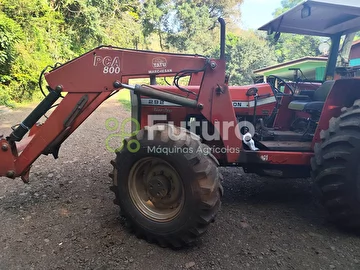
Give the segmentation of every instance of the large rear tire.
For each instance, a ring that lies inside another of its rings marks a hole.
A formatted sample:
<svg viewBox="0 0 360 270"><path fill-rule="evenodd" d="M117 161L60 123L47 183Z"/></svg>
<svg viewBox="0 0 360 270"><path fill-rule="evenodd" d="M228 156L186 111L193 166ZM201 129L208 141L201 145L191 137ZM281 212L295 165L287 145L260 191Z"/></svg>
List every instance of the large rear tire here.
<svg viewBox="0 0 360 270"><path fill-rule="evenodd" d="M128 228L132 229L137 236L151 242L157 242L161 247L169 246L178 248L192 244L196 239L206 231L210 223L214 221L217 214L220 209L223 190L217 160L211 155L209 147L201 143L199 139L185 129L163 124L159 124L152 127L141 130L137 135L125 140L123 149L117 153L116 160L112 162L114 169L112 176L114 185L111 189L115 192L115 202L120 205L121 214L124 218ZM173 139L169 134L174 133L179 135L182 131L180 139ZM133 142L133 147L126 147ZM132 152L132 148L138 150ZM150 133L154 135L150 138Z"/></svg>
<svg viewBox="0 0 360 270"><path fill-rule="evenodd" d="M322 131L320 135L322 142L315 145L315 155L311 162L315 187L318 194L319 194L321 203L327 211L329 219L339 227L345 229L360 230L360 100L356 100L351 108L343 108L341 114L338 118L332 118L329 123L329 127L327 131Z"/></svg>

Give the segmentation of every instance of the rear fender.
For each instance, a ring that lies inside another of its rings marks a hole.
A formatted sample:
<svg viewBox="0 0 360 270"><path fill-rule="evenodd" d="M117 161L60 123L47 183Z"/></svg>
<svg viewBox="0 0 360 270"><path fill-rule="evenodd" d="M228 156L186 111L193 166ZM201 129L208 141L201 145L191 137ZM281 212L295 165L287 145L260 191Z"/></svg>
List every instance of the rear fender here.
<svg viewBox="0 0 360 270"><path fill-rule="evenodd" d="M328 95L324 105L322 113L313 139L313 146L318 142L320 142L320 131L329 129L329 122L332 117L337 117L340 115L342 107L351 107L356 99L360 99L360 78L350 78L348 79L341 79L336 81Z"/></svg>

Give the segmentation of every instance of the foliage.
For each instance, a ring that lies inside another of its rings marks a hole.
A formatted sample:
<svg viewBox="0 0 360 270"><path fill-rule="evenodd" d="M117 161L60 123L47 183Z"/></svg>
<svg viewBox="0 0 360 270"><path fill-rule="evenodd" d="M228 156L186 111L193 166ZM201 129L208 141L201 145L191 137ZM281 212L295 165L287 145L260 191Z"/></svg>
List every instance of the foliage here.
<svg viewBox="0 0 360 270"><path fill-rule="evenodd" d="M318 48L321 42L320 38L311 36L305 36L293 34L282 34L277 42L273 42L269 37L269 42L270 46L274 46L276 56L279 63L280 63L297 59L308 56L316 56L321 55Z"/></svg>
<svg viewBox="0 0 360 270"><path fill-rule="evenodd" d="M41 69L54 61L60 60L64 56L68 54L65 46L66 38L59 33L58 28L62 21L61 15L53 11L48 5L46 0L29 1L25 0L14 1L10 0L3 0L0 9L0 18L1 44L0 48L1 54L1 63L0 84L1 96L0 103L7 103L9 99L18 102L31 98L37 83L37 77ZM59 43L54 43L51 42L52 38L59 38Z"/></svg>
<svg viewBox="0 0 360 270"><path fill-rule="evenodd" d="M149 0L144 2L141 16L142 18L143 33L145 37L149 37L150 35L155 33L158 37L161 49L163 50L165 49L164 40L164 33L163 29L169 28L169 16L170 16L169 12L171 8L171 2L168 0Z"/></svg>
<svg viewBox="0 0 360 270"><path fill-rule="evenodd" d="M86 0L2 0L0 6L0 104L10 105L10 101L20 102L33 98L37 88L39 75L42 69L57 62L64 62L102 44L108 44L130 48L136 48L141 41L141 27L139 20L140 3L136 0L131 1L121 0L106 0L102 1Z"/></svg>
<svg viewBox="0 0 360 270"><path fill-rule="evenodd" d="M281 7L277 8L273 14L274 16L278 16L294 7L300 3L304 1L302 0L282 0L281 3Z"/></svg>
<svg viewBox="0 0 360 270"><path fill-rule="evenodd" d="M209 54L218 43L219 39L217 25L217 18L221 16L230 22L232 17L240 16L240 6L243 0L208 0L204 1L196 0L195 1L185 0L172 1L170 0L149 0L144 2L143 15L143 25L145 38L156 32L159 38L160 48L164 50L190 53Z"/></svg>
<svg viewBox="0 0 360 270"><path fill-rule="evenodd" d="M33 98L38 95L38 82L40 73L45 67L53 65L58 62L63 63L86 52L102 44L127 48L159 50L186 53L196 53L210 56L218 53L219 35L219 25L217 21L218 16L223 17L231 27L228 28L227 47L228 69L232 76L231 83L246 83L251 82L252 70L273 62L274 57L264 39L253 33L241 32L235 25L235 19L240 17L241 0L105 0L0 0L0 104L11 105L15 102L22 102ZM166 83L159 78L159 83ZM231 33L229 29L237 33Z"/></svg>
<svg viewBox="0 0 360 270"><path fill-rule="evenodd" d="M254 32L245 32L238 36L228 32L226 39L226 51L225 55L227 63L227 71L230 76L229 84L234 85L252 84L254 76L253 71L276 63L276 59L272 48L268 46L266 40Z"/></svg>

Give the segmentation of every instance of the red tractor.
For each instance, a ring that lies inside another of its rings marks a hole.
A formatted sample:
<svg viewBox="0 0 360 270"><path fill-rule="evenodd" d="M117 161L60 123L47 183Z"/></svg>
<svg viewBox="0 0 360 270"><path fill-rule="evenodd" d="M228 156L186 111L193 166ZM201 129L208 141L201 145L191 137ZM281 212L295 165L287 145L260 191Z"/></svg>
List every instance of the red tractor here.
<svg viewBox="0 0 360 270"><path fill-rule="evenodd" d="M10 135L0 139L0 175L12 178L20 177L28 183L31 164L42 154L58 157L60 146L66 139L103 101L124 88L132 90L132 110L133 134L116 149L116 159L111 162L114 168L111 174L115 196L127 225L139 236L163 246L179 247L193 243L196 238L204 233L219 211L223 192L218 166L240 166L246 172L279 177L313 177L315 187L332 220L342 228L360 229L360 174L358 167L360 148L360 79L349 75L355 71L348 67L336 68L342 37L360 30L360 4L352 0L308 0L260 28L278 36L281 32L329 37L332 43L323 84L291 82L272 76L272 82L246 86L229 86L225 70L225 22L220 18L221 30L220 59L211 59L202 56L133 50L101 46L44 74L49 94L24 121L15 127ZM54 104L59 98L63 99L43 124L36 123ZM173 77L173 85L161 86L156 84L156 77ZM150 78L150 85L129 85L129 79ZM180 85L182 77L189 77L188 85ZM342 76L337 76L335 71L341 71Z"/></svg>

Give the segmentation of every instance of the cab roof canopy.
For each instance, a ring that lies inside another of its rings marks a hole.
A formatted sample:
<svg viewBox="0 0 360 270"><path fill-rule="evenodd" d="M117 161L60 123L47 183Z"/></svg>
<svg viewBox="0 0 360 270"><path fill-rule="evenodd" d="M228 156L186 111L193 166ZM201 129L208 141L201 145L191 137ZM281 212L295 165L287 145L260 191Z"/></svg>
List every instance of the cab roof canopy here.
<svg viewBox="0 0 360 270"><path fill-rule="evenodd" d="M258 30L265 30L270 34L274 32L291 33L316 36L325 36L330 37L336 35L342 35L358 31L360 31L360 0L307 0L296 6L260 28Z"/></svg>

